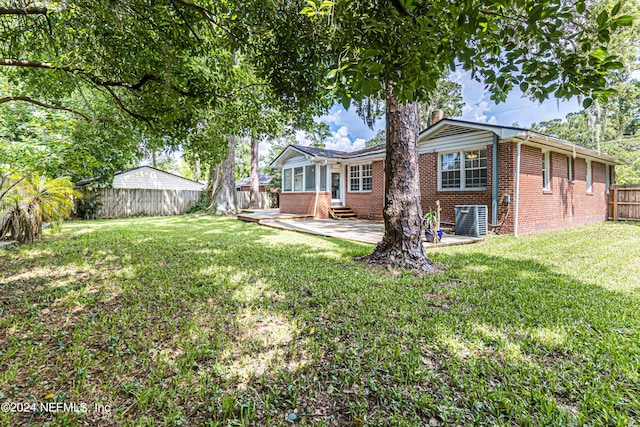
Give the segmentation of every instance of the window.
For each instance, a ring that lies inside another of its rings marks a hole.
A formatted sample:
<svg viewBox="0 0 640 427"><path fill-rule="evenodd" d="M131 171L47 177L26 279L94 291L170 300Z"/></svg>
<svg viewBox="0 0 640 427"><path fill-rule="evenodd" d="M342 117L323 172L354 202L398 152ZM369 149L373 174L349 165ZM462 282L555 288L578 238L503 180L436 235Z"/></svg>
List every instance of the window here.
<svg viewBox="0 0 640 427"><path fill-rule="evenodd" d="M567 177L568 181L573 181L573 158L570 156L568 156L567 159Z"/></svg>
<svg viewBox="0 0 640 427"><path fill-rule="evenodd" d="M351 192L355 192L360 191L360 169L359 165L355 165L357 166L350 166L350 190Z"/></svg>
<svg viewBox="0 0 640 427"><path fill-rule="evenodd" d="M439 161L440 190L455 189L463 190L468 189L485 189L487 181L487 149L477 149L471 150L440 154Z"/></svg>
<svg viewBox="0 0 640 427"><path fill-rule="evenodd" d="M588 193L592 193L593 188L592 187L592 166L591 161L587 160L586 163L586 192Z"/></svg>
<svg viewBox="0 0 640 427"><path fill-rule="evenodd" d="M314 165L310 165L305 167L305 191L315 191L316 181L316 166Z"/></svg>
<svg viewBox="0 0 640 427"><path fill-rule="evenodd" d="M550 163L549 159L550 157L550 152L542 152L542 184L543 190L550 190Z"/></svg>
<svg viewBox="0 0 640 427"><path fill-rule="evenodd" d="M349 178L349 192L367 192L372 190L372 164L363 164L361 165L352 165L349 169L350 173Z"/></svg>
<svg viewBox="0 0 640 427"><path fill-rule="evenodd" d="M486 150L476 150L472 151L464 151L465 165L464 169L465 171L465 188L482 188L486 187L487 169L487 157Z"/></svg>
<svg viewBox="0 0 640 427"><path fill-rule="evenodd" d="M460 178L461 174L460 153L456 152L457 153L441 154L441 188L461 188L461 183Z"/></svg>
<svg viewBox="0 0 640 427"><path fill-rule="evenodd" d="M283 172L283 191L287 192L288 191L292 191L292 169L285 169Z"/></svg>
<svg viewBox="0 0 640 427"><path fill-rule="evenodd" d="M320 166L320 191L327 191L327 167L325 164L324 166Z"/></svg>
<svg viewBox="0 0 640 427"><path fill-rule="evenodd" d="M303 189L303 174L304 168L302 167L298 167L293 169L294 173L294 191L302 191Z"/></svg>
<svg viewBox="0 0 640 427"><path fill-rule="evenodd" d="M364 191L371 191L372 189L372 167L371 163L366 165L361 165L361 169L362 181L361 190Z"/></svg>

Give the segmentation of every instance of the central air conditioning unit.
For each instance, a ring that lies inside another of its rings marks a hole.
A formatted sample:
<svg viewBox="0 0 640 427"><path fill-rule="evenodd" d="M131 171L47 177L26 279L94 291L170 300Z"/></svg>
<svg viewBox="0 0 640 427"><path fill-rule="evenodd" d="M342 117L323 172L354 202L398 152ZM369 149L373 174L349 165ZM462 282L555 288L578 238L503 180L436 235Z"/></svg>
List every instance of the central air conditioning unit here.
<svg viewBox="0 0 640 427"><path fill-rule="evenodd" d="M465 206L457 205L455 208L455 234L472 237L477 237L486 236L488 233L488 207L485 205L473 205Z"/></svg>

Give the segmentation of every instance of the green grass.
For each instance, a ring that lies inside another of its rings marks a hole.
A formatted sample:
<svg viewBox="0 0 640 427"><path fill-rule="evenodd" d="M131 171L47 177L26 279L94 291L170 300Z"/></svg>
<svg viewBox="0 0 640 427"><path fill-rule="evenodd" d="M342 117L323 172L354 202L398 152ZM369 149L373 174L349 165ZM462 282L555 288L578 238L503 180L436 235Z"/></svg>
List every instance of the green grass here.
<svg viewBox="0 0 640 427"><path fill-rule="evenodd" d="M0 425L145 425L219 426L252 425L364 425L414 426L431 425L629 425L640 420L640 226L610 223L520 238L494 236L479 244L431 250L432 258L449 268L443 275L419 278L407 272L397 276L366 268L351 258L371 252L371 246L269 229L228 219L201 217L171 217L67 223L62 235L0 254L0 402L43 402L49 393L49 401L89 404L88 413L0 413ZM111 413L92 412L95 402L111 406Z"/></svg>

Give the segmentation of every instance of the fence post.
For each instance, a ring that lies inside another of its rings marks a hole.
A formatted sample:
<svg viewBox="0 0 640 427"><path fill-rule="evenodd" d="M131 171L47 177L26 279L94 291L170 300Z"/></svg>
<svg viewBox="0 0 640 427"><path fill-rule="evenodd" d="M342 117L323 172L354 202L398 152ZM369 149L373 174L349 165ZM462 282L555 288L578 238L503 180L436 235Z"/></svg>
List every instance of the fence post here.
<svg viewBox="0 0 640 427"><path fill-rule="evenodd" d="M617 188L614 187L612 192L613 200L613 220L616 221L618 220L618 199Z"/></svg>

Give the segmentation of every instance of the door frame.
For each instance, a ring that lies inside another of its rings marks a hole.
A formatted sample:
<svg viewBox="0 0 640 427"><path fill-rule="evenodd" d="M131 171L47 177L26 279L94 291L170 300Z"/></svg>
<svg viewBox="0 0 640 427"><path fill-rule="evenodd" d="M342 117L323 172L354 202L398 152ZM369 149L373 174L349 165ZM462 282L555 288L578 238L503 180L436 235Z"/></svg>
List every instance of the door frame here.
<svg viewBox="0 0 640 427"><path fill-rule="evenodd" d="M335 174L339 175L340 184L339 184L340 198L336 199L331 198L331 206L344 206L345 194L345 188L343 168L340 166L338 170L330 169L330 188L332 194L333 182L333 175Z"/></svg>

